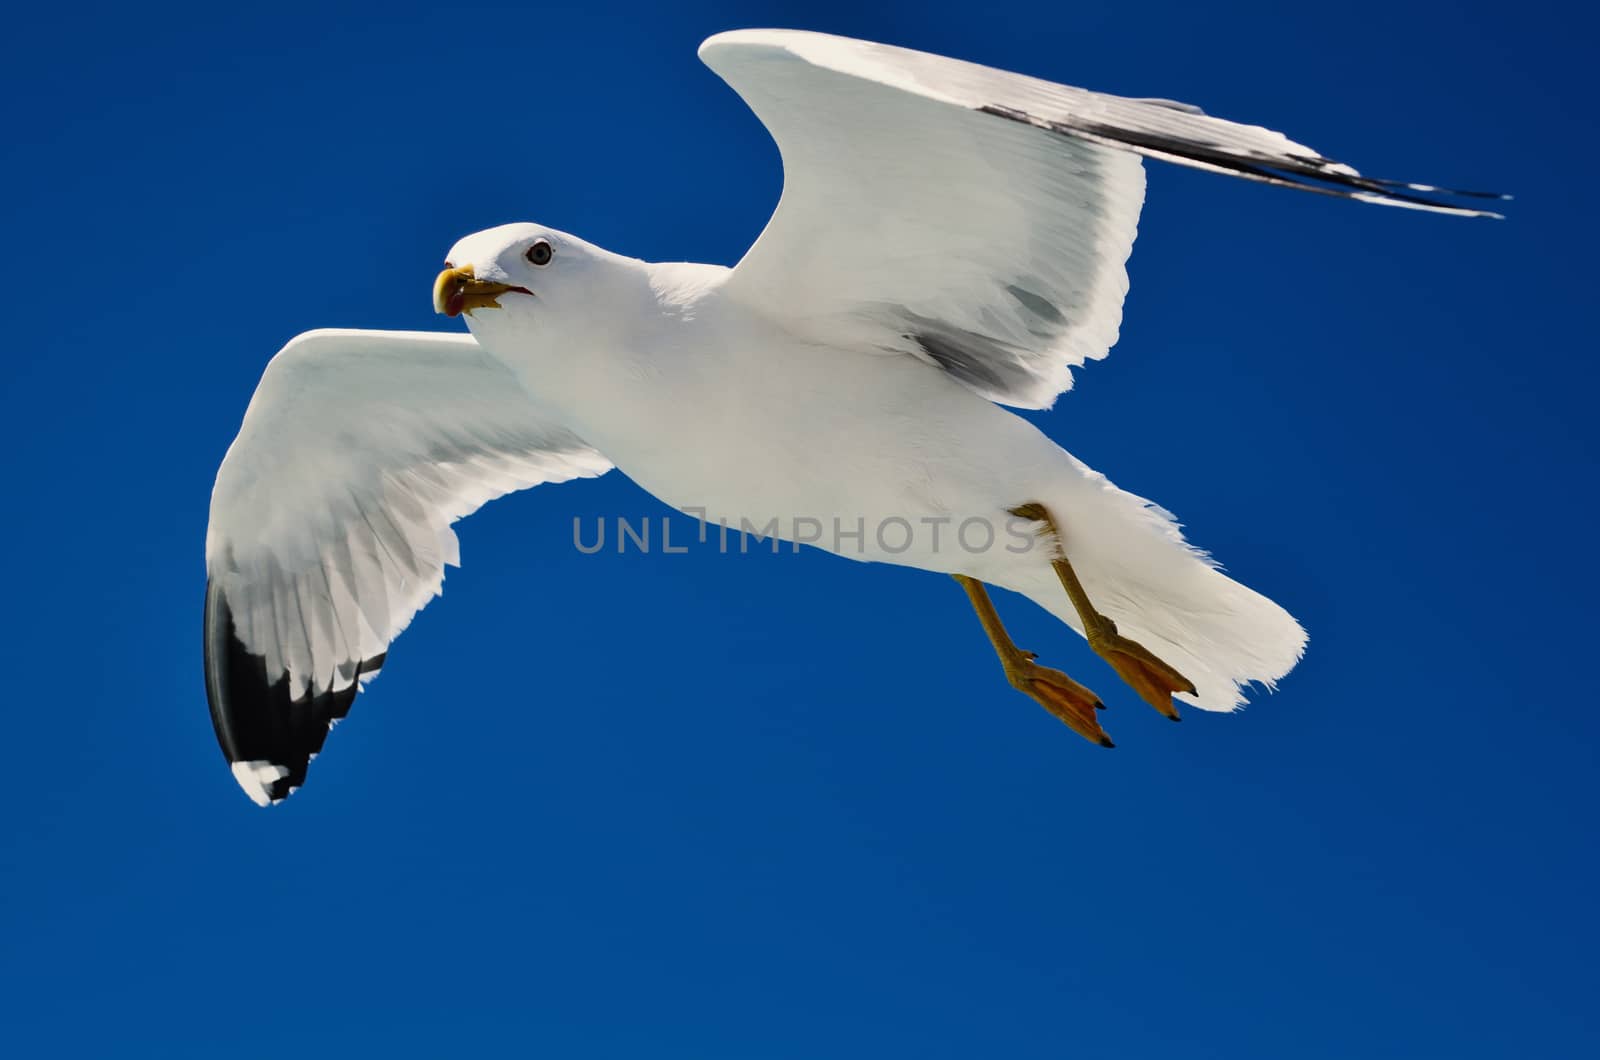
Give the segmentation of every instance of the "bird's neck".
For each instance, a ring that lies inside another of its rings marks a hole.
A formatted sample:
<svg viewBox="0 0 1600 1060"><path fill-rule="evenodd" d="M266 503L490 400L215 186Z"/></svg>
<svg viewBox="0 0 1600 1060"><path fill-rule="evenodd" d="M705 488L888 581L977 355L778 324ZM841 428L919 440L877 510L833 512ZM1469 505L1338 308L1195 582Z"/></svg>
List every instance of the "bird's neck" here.
<svg viewBox="0 0 1600 1060"><path fill-rule="evenodd" d="M581 434L609 435L630 422L652 419L672 398L663 376L694 368L684 363L701 354L700 324L728 270L724 267L689 263L655 263L619 258L593 293L590 310L540 327L538 334L510 336L489 348L515 369L529 393L553 415Z"/></svg>

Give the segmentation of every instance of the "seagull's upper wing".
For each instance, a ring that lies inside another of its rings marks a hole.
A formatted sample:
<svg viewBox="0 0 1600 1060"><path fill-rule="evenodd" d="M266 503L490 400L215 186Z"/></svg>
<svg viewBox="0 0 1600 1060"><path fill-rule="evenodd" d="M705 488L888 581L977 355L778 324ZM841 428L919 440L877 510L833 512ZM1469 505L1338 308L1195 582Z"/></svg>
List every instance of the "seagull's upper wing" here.
<svg viewBox="0 0 1600 1060"><path fill-rule="evenodd" d="M511 372L483 351L469 335L323 330L297 336L269 363L216 478L206 543L207 587L204 626L205 684L218 740L245 792L262 805L282 798L299 785L332 724L346 714L360 684L378 671L389 643L441 586L444 565L460 562L452 523L494 497L537 484L602 474L611 463L536 408Z"/></svg>
<svg viewBox="0 0 1600 1060"><path fill-rule="evenodd" d="M1277 184L1373 202L1468 215L1488 214L1418 195L1442 189L1366 179L1271 130L1216 119L1184 104L1110 96L905 49L808 32L752 30L719 34L703 43L699 56L743 97L771 132L783 157L785 181L781 202L763 234L734 270L725 290L806 332L930 360L993 401L1024 407L1044 407L1071 384L1070 368L1104 356L1116 340L1127 282L1125 270L1145 192L1140 155Z"/></svg>

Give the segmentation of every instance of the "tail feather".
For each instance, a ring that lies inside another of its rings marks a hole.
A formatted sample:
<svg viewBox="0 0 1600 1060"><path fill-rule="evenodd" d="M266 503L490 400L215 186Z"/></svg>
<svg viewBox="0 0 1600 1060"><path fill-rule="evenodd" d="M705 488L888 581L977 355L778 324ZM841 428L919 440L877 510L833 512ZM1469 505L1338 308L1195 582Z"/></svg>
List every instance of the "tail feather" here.
<svg viewBox="0 0 1600 1060"><path fill-rule="evenodd" d="M1186 542L1172 513L1121 489L1080 464L1081 477L1046 504L1061 530L1061 544L1096 608L1116 621L1120 633L1137 641L1192 680L1198 693L1177 698L1203 709L1229 712L1245 704L1244 688L1255 682L1270 690L1303 656L1308 634L1280 605L1226 576L1209 556ZM1021 592L1082 633L1082 624L1051 567L1035 563L1008 588Z"/></svg>

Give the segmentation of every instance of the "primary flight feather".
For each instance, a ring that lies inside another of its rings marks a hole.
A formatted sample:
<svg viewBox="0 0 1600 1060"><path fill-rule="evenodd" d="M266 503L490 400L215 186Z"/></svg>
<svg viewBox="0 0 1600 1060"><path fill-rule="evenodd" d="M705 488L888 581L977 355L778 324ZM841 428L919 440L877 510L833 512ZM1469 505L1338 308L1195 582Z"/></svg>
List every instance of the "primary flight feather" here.
<svg viewBox="0 0 1600 1060"><path fill-rule="evenodd" d="M1271 687L1302 655L1306 635L1287 611L1224 575L1184 539L1169 512L1114 486L1001 405L1043 409L1072 384L1072 370L1107 354L1117 336L1148 157L1333 196L1465 216L1498 216L1464 201L1483 195L1367 178L1273 131L1212 118L1183 103L1115 97L904 49L813 33L774 30L721 33L702 44L700 57L743 97L778 142L786 175L781 201L765 231L736 267L643 263L536 224L511 224L466 237L453 246L433 291L440 312L466 316L470 335L320 330L297 336L269 364L217 476L206 543L205 662L207 693L218 740L241 788L262 806L286 798L411 617L441 588L444 566L459 561L452 523L490 499L528 486L602 474L615 466L670 506L853 556L952 574L966 592L1010 682L1086 738L1109 746L1095 693L1011 643L985 587L994 584L1029 596L1081 633L1143 699L1175 719L1174 698L1208 710L1232 710L1252 681Z"/></svg>

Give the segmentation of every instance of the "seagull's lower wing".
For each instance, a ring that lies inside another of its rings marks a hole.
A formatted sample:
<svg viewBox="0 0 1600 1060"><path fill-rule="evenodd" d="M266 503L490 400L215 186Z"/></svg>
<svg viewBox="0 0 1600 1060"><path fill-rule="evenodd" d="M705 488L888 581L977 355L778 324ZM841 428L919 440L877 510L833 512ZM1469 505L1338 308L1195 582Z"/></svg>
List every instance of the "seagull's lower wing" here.
<svg viewBox="0 0 1600 1060"><path fill-rule="evenodd" d="M823 340L910 354L937 364L977 392L1004 404L1043 408L1071 384L1071 368L1104 356L1116 340L1127 283L1125 269L1144 196L1143 156L1250 179L1366 201L1464 215L1494 216L1432 195L1468 194L1365 177L1274 131L1214 118L1181 103L1106 95L892 46L804 32L752 30L719 34L702 44L700 57L741 95L771 132L783 156L785 182L781 201L766 229L729 278L728 293Z"/></svg>
<svg viewBox="0 0 1600 1060"><path fill-rule="evenodd" d="M204 651L207 693L218 740L242 788L259 805L279 800L299 786L333 723L345 716L359 687L376 672L390 643L442 585L444 565L460 562L452 523L494 497L534 485L605 473L611 463L534 406L512 373L465 335L326 330L298 335L269 363L216 478L207 537Z"/></svg>

